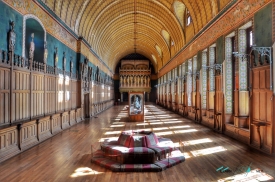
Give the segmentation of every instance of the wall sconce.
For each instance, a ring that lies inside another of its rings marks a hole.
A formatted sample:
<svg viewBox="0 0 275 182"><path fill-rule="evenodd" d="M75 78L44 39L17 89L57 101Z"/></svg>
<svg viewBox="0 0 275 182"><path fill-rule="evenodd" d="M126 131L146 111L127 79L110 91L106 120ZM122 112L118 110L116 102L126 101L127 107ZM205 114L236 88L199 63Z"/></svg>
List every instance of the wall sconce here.
<svg viewBox="0 0 275 182"><path fill-rule="evenodd" d="M186 79L187 75L184 75L180 78L184 81L186 81Z"/></svg>
<svg viewBox="0 0 275 182"><path fill-rule="evenodd" d="M209 66L202 65L202 68L205 69L210 69L219 70L222 75L222 64L213 64Z"/></svg>
<svg viewBox="0 0 275 182"><path fill-rule="evenodd" d="M202 65L202 69L215 70L216 72L216 70L220 71L220 75L223 76L222 73L223 75L222 68L222 64L218 64L216 63L208 66L204 65ZM221 86L223 83L221 78L221 80ZM223 90L223 86L221 89Z"/></svg>
<svg viewBox="0 0 275 182"><path fill-rule="evenodd" d="M273 66L272 57L272 47L256 47L256 45L253 45L252 48L251 52L254 51L258 51L256 52L262 56L268 56L270 61L269 60L270 70L270 90L273 90L273 73L272 69L273 71L272 64Z"/></svg>
<svg viewBox="0 0 275 182"><path fill-rule="evenodd" d="M195 74L197 79L199 79L200 75L200 71L196 71L196 73Z"/></svg>

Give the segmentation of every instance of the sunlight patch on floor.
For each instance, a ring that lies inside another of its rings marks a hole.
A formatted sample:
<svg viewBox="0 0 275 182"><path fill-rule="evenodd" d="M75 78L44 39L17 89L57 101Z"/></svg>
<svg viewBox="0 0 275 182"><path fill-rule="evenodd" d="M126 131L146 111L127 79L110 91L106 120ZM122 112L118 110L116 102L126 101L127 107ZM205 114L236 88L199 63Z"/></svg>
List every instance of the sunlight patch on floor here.
<svg viewBox="0 0 275 182"><path fill-rule="evenodd" d="M170 135L174 133L172 131L169 131L165 132L153 132L158 136Z"/></svg>
<svg viewBox="0 0 275 182"><path fill-rule="evenodd" d="M162 122L152 122L154 123L150 123L150 125L161 125L165 123Z"/></svg>
<svg viewBox="0 0 275 182"><path fill-rule="evenodd" d="M158 128L153 128L152 127L153 131L166 130L170 128L166 127L160 127Z"/></svg>
<svg viewBox="0 0 275 182"><path fill-rule="evenodd" d="M122 132L120 131L107 131L109 132L105 132L105 135L120 134Z"/></svg>
<svg viewBox="0 0 275 182"><path fill-rule="evenodd" d="M140 126L145 125L149 125L149 123L139 123L135 125L139 126L142 125Z"/></svg>
<svg viewBox="0 0 275 182"><path fill-rule="evenodd" d="M167 124L178 123L182 123L184 121L167 121L163 123Z"/></svg>
<svg viewBox="0 0 275 182"><path fill-rule="evenodd" d="M118 137L110 137L106 138L101 138L97 141L100 142L104 142L117 141L118 139Z"/></svg>
<svg viewBox="0 0 275 182"><path fill-rule="evenodd" d="M109 127L124 127L126 125L112 125Z"/></svg>
<svg viewBox="0 0 275 182"><path fill-rule="evenodd" d="M175 130L174 133L185 133L196 132L199 130L195 129L188 129L186 130Z"/></svg>
<svg viewBox="0 0 275 182"><path fill-rule="evenodd" d="M160 119L152 119L154 120L148 119L149 120L144 122L148 122L151 123L154 122L160 122Z"/></svg>
<svg viewBox="0 0 275 182"><path fill-rule="evenodd" d="M228 150L222 146L218 146L216 147L208 148L204 149L191 151L192 155L195 157L205 155L211 154L219 152L220 152Z"/></svg>
<svg viewBox="0 0 275 182"><path fill-rule="evenodd" d="M125 122L113 122L112 124L114 125L118 125L125 124Z"/></svg>
<svg viewBox="0 0 275 182"><path fill-rule="evenodd" d="M88 167L79 167L81 168L77 168L70 176L72 178L84 176L91 175L96 175L101 174L104 172L99 172L92 169Z"/></svg>
<svg viewBox="0 0 275 182"><path fill-rule="evenodd" d="M190 128L190 126L188 125L184 125L180 126L174 126L168 127L171 129L185 128Z"/></svg>
<svg viewBox="0 0 275 182"><path fill-rule="evenodd" d="M204 139L191 140L187 141L183 141L184 146L196 145L197 144L205 143L214 142L212 140L208 138L204 138Z"/></svg>

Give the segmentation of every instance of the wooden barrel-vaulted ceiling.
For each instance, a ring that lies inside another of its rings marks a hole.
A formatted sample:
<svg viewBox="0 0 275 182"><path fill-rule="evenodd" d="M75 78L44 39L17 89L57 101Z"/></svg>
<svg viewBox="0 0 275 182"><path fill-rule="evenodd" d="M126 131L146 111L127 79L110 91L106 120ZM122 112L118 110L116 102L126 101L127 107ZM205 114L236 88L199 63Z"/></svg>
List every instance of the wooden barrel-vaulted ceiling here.
<svg viewBox="0 0 275 182"><path fill-rule="evenodd" d="M59 17L78 35L86 39L91 47L104 62L108 65L110 69L114 70L120 59L129 54L134 53L138 53L143 55L150 59L157 71L165 64L188 42L191 37L185 34L192 34L192 37L197 33L223 9L231 0L41 0L47 6ZM189 27L186 26L186 18L187 11L189 11L192 21Z"/></svg>

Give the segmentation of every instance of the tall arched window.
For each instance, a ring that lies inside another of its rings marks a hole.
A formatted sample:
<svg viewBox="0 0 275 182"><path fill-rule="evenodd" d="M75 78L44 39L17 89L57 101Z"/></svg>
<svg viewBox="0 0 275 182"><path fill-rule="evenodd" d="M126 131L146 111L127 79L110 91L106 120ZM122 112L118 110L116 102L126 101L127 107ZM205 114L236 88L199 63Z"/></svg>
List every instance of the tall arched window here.
<svg viewBox="0 0 275 182"><path fill-rule="evenodd" d="M186 9L184 4L183 3L178 1L174 1L173 5L174 11L175 14L178 20L182 27L183 29L184 27L184 13L185 9Z"/></svg>

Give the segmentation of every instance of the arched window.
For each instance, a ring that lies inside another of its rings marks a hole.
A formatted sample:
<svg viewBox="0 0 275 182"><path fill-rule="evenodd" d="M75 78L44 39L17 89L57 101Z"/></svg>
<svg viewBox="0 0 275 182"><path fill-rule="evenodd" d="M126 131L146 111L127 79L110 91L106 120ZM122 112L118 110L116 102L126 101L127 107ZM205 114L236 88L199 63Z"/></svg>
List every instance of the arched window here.
<svg viewBox="0 0 275 182"><path fill-rule="evenodd" d="M170 49L171 46L171 42L170 39L171 41L170 35L166 30L162 30L161 33L166 42L166 43Z"/></svg>
<svg viewBox="0 0 275 182"><path fill-rule="evenodd" d="M183 29L184 27L184 13L185 9L186 9L184 4L183 3L178 1L174 1L173 6L174 12L178 20L182 27Z"/></svg>
<svg viewBox="0 0 275 182"><path fill-rule="evenodd" d="M191 16L189 11L187 9L186 14L186 25L189 26L190 25L192 20L191 21Z"/></svg>

